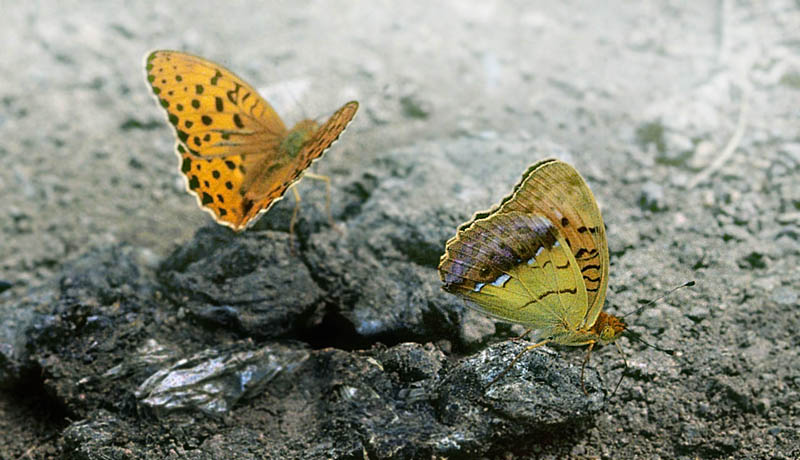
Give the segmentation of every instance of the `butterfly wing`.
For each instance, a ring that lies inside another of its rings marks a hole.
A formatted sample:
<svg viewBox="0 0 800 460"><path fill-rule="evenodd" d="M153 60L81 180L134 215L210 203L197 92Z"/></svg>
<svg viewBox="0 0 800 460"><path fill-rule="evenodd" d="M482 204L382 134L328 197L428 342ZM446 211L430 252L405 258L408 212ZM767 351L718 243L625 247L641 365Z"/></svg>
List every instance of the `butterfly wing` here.
<svg viewBox="0 0 800 460"><path fill-rule="evenodd" d="M504 213L516 211L545 216L555 226L567 245L571 250L581 272L588 299L587 309L584 314L585 320L581 327L591 327L595 322L604 304L608 280L609 256L604 224L594 196L585 181L571 165L555 159L547 159L531 166L509 196L504 199L492 212Z"/></svg>
<svg viewBox="0 0 800 460"><path fill-rule="evenodd" d="M298 173L300 173L309 167L311 163L323 156L332 146L336 142L352 121L357 111L359 106L357 101L350 101L334 113L314 134L310 141L302 146L299 156L300 160L296 168Z"/></svg>
<svg viewBox="0 0 800 460"><path fill-rule="evenodd" d="M166 111L168 120L175 129L178 141L176 150L181 162L181 171L186 178L187 190L196 195L199 205L210 212L218 222L237 230L243 229L252 215L253 201L246 199L244 186L247 176L247 164L254 160L264 163L275 162L279 154L278 146L287 133L286 127L270 105L246 82L222 66L196 56L176 51L153 51L146 59L147 79L159 103Z"/></svg>
<svg viewBox="0 0 800 460"><path fill-rule="evenodd" d="M557 227L545 216L516 211L495 213L483 218L476 219L460 229L455 237L448 241L445 253L440 260L439 273L445 290L472 301L472 306L485 314L507 321L522 324L534 330L542 337L551 337L569 333L579 327L585 315L587 300L587 293L578 264Z"/></svg>
<svg viewBox="0 0 800 460"><path fill-rule="evenodd" d="M310 120L302 121L290 131L295 132L300 132L301 136L306 137L305 131L308 131L307 139L302 145L296 156L286 155L268 166L261 164L246 164L248 169L258 169L262 172L255 176L260 180L252 185L248 184L245 199L252 203L244 219L252 220L259 214L266 212L275 203L280 200L289 188L302 177L305 170L315 161L322 157L340 137L355 116L358 106L357 101L350 101L338 110L321 126Z"/></svg>
<svg viewBox="0 0 800 460"><path fill-rule="evenodd" d="M168 119L175 129L178 139L193 154L203 157L240 155L264 150L264 145L273 144L285 136L287 129L273 109L253 88L232 72L220 65L196 56L176 51L154 51L147 57L146 64L147 79L160 103L167 112Z"/></svg>

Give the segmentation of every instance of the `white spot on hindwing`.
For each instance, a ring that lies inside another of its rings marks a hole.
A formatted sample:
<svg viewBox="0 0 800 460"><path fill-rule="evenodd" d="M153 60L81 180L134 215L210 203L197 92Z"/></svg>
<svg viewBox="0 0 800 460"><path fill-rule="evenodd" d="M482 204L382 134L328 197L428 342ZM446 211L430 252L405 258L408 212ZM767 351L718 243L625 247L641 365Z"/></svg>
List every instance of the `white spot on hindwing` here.
<svg viewBox="0 0 800 460"><path fill-rule="evenodd" d="M502 274L495 280L491 283L494 286L499 287L503 287L506 282L511 278L508 274Z"/></svg>
<svg viewBox="0 0 800 460"><path fill-rule="evenodd" d="M544 247L540 246L537 250L534 256L530 258L526 263L530 266L534 266L536 263L536 258L544 251Z"/></svg>
<svg viewBox="0 0 800 460"><path fill-rule="evenodd" d="M509 274L503 274L499 276L494 280L490 284L497 287L503 287L506 282L511 278ZM482 288L487 284L485 283L476 283L473 292L480 292Z"/></svg>

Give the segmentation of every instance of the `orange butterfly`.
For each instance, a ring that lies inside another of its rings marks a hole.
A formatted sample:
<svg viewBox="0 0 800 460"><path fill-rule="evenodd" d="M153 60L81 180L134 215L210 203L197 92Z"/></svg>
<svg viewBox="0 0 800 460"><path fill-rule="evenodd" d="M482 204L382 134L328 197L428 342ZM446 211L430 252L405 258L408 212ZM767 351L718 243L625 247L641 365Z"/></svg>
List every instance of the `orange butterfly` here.
<svg viewBox="0 0 800 460"><path fill-rule="evenodd" d="M196 56L180 52L159 50L149 54L146 59L147 80L177 134L176 152L180 159L180 169L186 180L187 191L196 195L199 206L211 214L217 222L239 232L251 225L276 202L281 199L289 188L302 177L307 168L329 149L351 122L358 108L358 102L352 100L340 108L328 121L321 125L310 119L300 121L289 130L274 110L252 87L223 66ZM297 207L290 226L294 224Z"/></svg>

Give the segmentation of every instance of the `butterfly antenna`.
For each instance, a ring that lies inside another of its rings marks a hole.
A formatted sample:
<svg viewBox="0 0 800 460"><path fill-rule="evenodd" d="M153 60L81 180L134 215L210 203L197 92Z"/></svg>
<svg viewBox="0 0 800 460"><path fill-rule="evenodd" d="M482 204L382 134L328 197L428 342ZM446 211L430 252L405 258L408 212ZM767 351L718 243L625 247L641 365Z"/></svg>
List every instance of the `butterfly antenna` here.
<svg viewBox="0 0 800 460"><path fill-rule="evenodd" d="M648 302L635 310L628 313L621 317L624 318L631 315L639 312L661 300L666 297L670 295L674 292L682 288L694 286L696 284L694 280L685 283L679 286L673 288L664 294L655 299Z"/></svg>
<svg viewBox="0 0 800 460"><path fill-rule="evenodd" d="M302 119L308 119L309 117L308 113L305 106L302 104L300 102L297 98L294 93L290 91L290 93L292 97L295 102L300 108Z"/></svg>
<svg viewBox="0 0 800 460"><path fill-rule="evenodd" d="M295 93L295 91L290 82L285 84L286 91L293 102L296 108L299 108L302 120L305 120L309 118L305 108L300 102Z"/></svg>

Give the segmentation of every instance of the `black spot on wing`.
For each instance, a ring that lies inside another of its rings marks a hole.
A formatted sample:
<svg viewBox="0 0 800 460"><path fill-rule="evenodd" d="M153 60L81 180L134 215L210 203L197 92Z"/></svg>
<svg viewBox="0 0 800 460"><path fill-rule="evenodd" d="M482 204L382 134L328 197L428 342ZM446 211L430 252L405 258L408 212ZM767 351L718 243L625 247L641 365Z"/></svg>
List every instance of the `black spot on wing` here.
<svg viewBox="0 0 800 460"><path fill-rule="evenodd" d="M577 288L573 288L569 289L555 290L550 290L542 293L538 296L525 304L522 308L524 308L531 304L539 302L549 296L559 294L573 294L573 295L577 293Z"/></svg>
<svg viewBox="0 0 800 460"><path fill-rule="evenodd" d="M234 114L233 117L233 121L236 126L241 129L244 128L244 124L243 124L240 116L238 115L240 114Z"/></svg>
<svg viewBox="0 0 800 460"><path fill-rule="evenodd" d="M213 77L210 79L210 83L213 85L217 85L218 79L222 77L222 75L220 71L218 70L216 70L214 77Z"/></svg>

